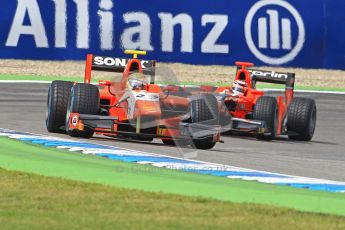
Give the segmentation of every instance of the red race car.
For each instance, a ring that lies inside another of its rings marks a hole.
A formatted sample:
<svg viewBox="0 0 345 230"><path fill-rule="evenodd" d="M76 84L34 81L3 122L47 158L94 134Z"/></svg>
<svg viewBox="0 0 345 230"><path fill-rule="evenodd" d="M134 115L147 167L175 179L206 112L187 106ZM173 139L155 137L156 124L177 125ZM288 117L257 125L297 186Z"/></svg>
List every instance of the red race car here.
<svg viewBox="0 0 345 230"><path fill-rule="evenodd" d="M266 71L249 68L254 66L252 63L236 62L237 70L233 84L230 86L216 88L216 94L218 99L224 102L223 115L225 110L232 118L232 123L228 130L247 132L257 134L258 138L271 140L280 135L287 135L291 140L310 141L315 131L317 111L315 101L309 98L304 98L294 97L294 92L295 74L291 73L280 73L272 71ZM256 82L262 82L280 84L285 84L285 96L274 97L265 95L264 91L256 89ZM251 120L253 123L239 123L240 119ZM221 119L226 122L228 118Z"/></svg>
<svg viewBox="0 0 345 230"><path fill-rule="evenodd" d="M144 141L152 141L154 137L161 139L165 145L173 145L177 143L190 144L199 149L211 149L220 139L219 111L217 99L213 94L203 93L185 96L177 96L170 94L168 90L162 90L160 86L154 84L155 78L155 61L138 60L137 55L145 55L146 51L138 51L128 50L124 52L135 56L131 59L126 59L96 56L90 54L87 57L84 83L77 83L62 81L54 81L49 88L47 106L46 127L49 132L67 132L70 136L88 138L92 137L94 133L112 137L132 139ZM92 71L118 72L122 75L118 78L114 77L113 81L100 80L98 85L90 84Z"/></svg>

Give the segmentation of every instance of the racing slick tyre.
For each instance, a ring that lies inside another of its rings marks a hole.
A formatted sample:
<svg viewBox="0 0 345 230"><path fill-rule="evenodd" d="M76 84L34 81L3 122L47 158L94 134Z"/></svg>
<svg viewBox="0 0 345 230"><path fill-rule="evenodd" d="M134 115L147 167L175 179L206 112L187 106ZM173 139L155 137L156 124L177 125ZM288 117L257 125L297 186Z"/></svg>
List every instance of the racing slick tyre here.
<svg viewBox="0 0 345 230"><path fill-rule="evenodd" d="M94 85L84 83L80 83L73 86L71 90L70 97L68 105L67 114L65 119L66 121L66 129L69 135L73 137L91 138L95 132L90 128L85 126L85 131L75 130L67 130L70 122L70 114L75 113L93 115L97 115L99 112L99 107L100 99L98 87Z"/></svg>
<svg viewBox="0 0 345 230"><path fill-rule="evenodd" d="M266 125L266 127L265 134L259 134L258 133L257 138L263 140L271 140L275 138L276 136L278 124L278 105L276 100L274 97L266 96L261 96L257 101L254 107L253 119L257 120L264 121Z"/></svg>
<svg viewBox="0 0 345 230"><path fill-rule="evenodd" d="M48 92L47 102L46 121L46 127L49 132L56 133L62 133L66 130L60 127L65 126L66 115L67 111L68 102L70 95L71 88L73 87L73 82L63 81L53 81L50 86Z"/></svg>
<svg viewBox="0 0 345 230"><path fill-rule="evenodd" d="M289 135L289 138L293 140L304 141L310 141L313 137L316 125L317 111L316 105L314 100L309 98L294 98L290 105L288 112L287 123L287 130L296 133L296 135Z"/></svg>
<svg viewBox="0 0 345 230"><path fill-rule="evenodd" d="M194 139L193 142L194 146L198 149L206 150L211 149L215 146L216 142L211 138L207 138L203 139Z"/></svg>
<svg viewBox="0 0 345 230"><path fill-rule="evenodd" d="M190 122L192 123L196 123L206 121L212 121L215 125L218 124L219 116L218 102L215 96L211 94L200 94L196 95L193 95L189 98L191 99L190 106ZM197 139L193 139L192 141L194 145L197 149L201 149L205 150L210 149L214 147L216 143L213 139L213 137L207 137L209 138Z"/></svg>

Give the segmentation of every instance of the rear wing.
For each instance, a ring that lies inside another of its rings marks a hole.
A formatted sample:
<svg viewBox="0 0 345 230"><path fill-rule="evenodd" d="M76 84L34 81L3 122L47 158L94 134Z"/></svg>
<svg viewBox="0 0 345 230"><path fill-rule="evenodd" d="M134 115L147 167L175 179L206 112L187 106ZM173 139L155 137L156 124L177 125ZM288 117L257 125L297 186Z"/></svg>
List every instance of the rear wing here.
<svg viewBox="0 0 345 230"><path fill-rule="evenodd" d="M258 82L262 82L278 84L285 84L285 87L289 89L294 89L295 77L295 73L286 73L271 71L262 70L254 69L249 69L247 70L251 73L251 77L254 87L257 81Z"/></svg>
<svg viewBox="0 0 345 230"><path fill-rule="evenodd" d="M263 82L277 84L285 84L286 89L294 89L295 77L295 73L287 73L271 71L262 70L258 69L246 68L249 72L251 76L252 85L255 89L256 82ZM238 71L242 68L237 67L237 71Z"/></svg>
<svg viewBox="0 0 345 230"><path fill-rule="evenodd" d="M92 54L88 54L87 57L86 61L85 76L85 82L90 84L92 70L93 71L116 72L122 73L125 71L127 64L131 59L121 58L117 58L101 56L97 56ZM147 75L150 75L150 82L154 84L155 76L155 71L156 61L152 60L140 60L141 65L143 73ZM131 67L130 71L135 71L139 70L139 66L137 65L131 65Z"/></svg>

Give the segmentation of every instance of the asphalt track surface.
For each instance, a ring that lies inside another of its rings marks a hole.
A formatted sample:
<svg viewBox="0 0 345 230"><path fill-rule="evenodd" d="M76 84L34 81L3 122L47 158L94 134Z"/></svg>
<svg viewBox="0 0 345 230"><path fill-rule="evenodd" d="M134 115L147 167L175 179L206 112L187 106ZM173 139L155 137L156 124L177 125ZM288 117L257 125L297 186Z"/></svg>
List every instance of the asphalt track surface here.
<svg viewBox="0 0 345 230"><path fill-rule="evenodd" d="M345 95L323 94L314 94L306 93L302 95L297 93L296 96L315 98L318 110L318 114L316 132L311 142L294 142L285 137L269 142L256 140L255 138L246 136L223 136L224 143L218 143L213 150L204 151L171 147L163 145L160 140L149 143L126 141L101 137L94 137L88 141L96 143L143 151L177 157L186 158L253 169L286 174L332 180L345 181ZM19 131L69 138L62 134L52 134L47 132L45 126L46 97L49 84L17 83L0 83L0 127Z"/></svg>

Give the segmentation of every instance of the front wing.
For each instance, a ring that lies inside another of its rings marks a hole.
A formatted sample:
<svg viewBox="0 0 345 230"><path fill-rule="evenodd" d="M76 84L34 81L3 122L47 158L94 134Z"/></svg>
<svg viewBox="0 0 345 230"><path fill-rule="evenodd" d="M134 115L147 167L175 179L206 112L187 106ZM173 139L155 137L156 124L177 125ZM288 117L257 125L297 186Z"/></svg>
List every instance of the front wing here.
<svg viewBox="0 0 345 230"><path fill-rule="evenodd" d="M213 121L208 121L197 123L193 123L179 122L177 126L173 127L159 127L155 134L140 133L140 129L136 129L136 132L118 131L117 129L117 125L121 124L117 117L108 116L92 115L83 114L75 113L70 114L69 130L78 130L83 131L87 128L94 130L97 134L113 135L115 136L120 135L137 136L146 137L180 139L199 139L212 138L214 142L220 141L220 136L221 128L219 125L215 125ZM169 129L175 130L175 132L170 132Z"/></svg>

